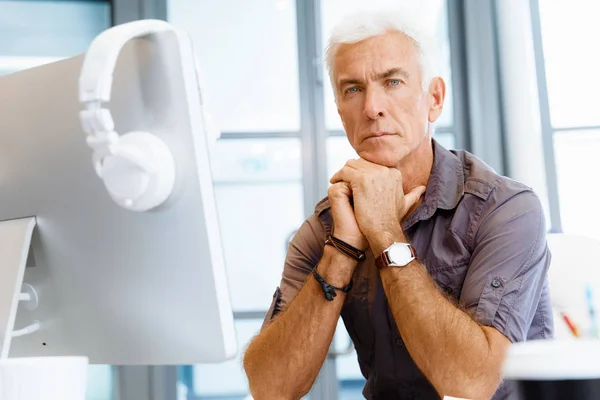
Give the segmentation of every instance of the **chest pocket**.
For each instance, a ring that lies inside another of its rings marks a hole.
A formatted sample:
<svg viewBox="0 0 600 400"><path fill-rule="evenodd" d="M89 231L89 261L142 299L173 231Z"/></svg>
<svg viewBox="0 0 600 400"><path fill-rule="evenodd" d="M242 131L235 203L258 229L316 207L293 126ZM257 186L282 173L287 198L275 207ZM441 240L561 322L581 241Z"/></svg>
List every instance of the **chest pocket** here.
<svg viewBox="0 0 600 400"><path fill-rule="evenodd" d="M448 296L458 301L462 292L463 285L468 268L468 261L466 261L453 266L439 266L431 268L427 267L430 275L442 291Z"/></svg>
<svg viewBox="0 0 600 400"><path fill-rule="evenodd" d="M433 219L426 221L422 221L409 232L411 242L415 248L419 261L423 263L432 278L444 293L459 300L471 255L465 232L456 233L456 225L466 229L467 221L456 221L456 215L449 212L438 212Z"/></svg>
<svg viewBox="0 0 600 400"><path fill-rule="evenodd" d="M471 257L470 251L466 240L451 229L452 224L440 215L437 222L427 224L414 234L414 243L419 259L425 266L429 274L443 292L450 297L459 300Z"/></svg>

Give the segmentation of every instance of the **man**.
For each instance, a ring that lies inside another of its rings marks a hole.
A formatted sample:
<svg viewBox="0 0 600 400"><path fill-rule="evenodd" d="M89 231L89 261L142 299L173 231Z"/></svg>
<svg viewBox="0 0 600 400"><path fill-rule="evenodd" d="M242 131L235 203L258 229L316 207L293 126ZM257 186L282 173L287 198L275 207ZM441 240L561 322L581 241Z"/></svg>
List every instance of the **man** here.
<svg viewBox="0 0 600 400"><path fill-rule="evenodd" d="M434 75L433 45L426 33L409 18L391 13L364 13L343 23L334 33L327 54L338 109L349 140L360 158L349 162L332 177L327 199L321 201L290 243L280 286L261 332L249 346L243 362L254 399L298 399L308 392L325 358L340 314L356 348L361 370L367 380L363 393L367 399L436 399L445 395L474 399L506 399L514 395L511 385L500 381L504 353L511 342L552 337L552 314L546 277L550 259L545 237L545 220L539 200L528 187L498 175L474 156L462 151L449 152L431 139L432 125L441 114L446 93L443 79Z"/></svg>

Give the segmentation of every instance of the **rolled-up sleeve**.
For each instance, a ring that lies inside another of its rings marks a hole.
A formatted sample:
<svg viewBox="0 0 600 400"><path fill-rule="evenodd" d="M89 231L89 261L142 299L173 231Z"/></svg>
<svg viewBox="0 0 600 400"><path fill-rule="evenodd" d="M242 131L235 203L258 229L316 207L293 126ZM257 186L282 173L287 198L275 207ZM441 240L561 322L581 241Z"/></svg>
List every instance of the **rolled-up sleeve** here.
<svg viewBox="0 0 600 400"><path fill-rule="evenodd" d="M532 191L523 191L507 199L493 199L494 206L484 213L474 236L473 252L461 295L460 302L475 319L483 325L494 327L513 342L525 341L535 315L543 290L547 290L547 274L551 259L546 240L545 218L540 201Z"/></svg>
<svg viewBox="0 0 600 400"><path fill-rule="evenodd" d="M325 237L325 233L324 228L319 219L317 214L313 214L304 222L294 236L288 247L280 284L275 291L272 302L263 324L263 329L276 316L291 303L302 287L307 278L322 256Z"/></svg>

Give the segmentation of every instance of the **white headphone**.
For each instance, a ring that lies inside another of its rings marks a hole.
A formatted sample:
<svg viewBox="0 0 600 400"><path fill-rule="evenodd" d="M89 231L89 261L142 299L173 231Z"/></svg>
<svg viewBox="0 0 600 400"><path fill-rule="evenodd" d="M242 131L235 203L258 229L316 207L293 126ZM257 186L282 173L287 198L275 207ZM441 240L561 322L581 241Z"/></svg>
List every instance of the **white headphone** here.
<svg viewBox="0 0 600 400"><path fill-rule="evenodd" d="M165 21L155 20L141 20L117 26L105 31L95 38L89 48L84 60L79 82L79 100L86 108L79 113L83 129L87 134L87 144L93 149L93 163L96 173L100 177L113 200L126 209L141 212L150 210L163 204L173 192L176 174L175 160L168 146L159 138L152 133L135 131L120 135L115 131L113 118L110 112L102 103L110 101L114 69L120 52L124 45L132 39L166 31L176 31L173 27ZM199 86L201 109L205 133L211 140L215 140L220 136L220 132L202 105L202 91ZM200 72L196 62L197 81L200 86Z"/></svg>

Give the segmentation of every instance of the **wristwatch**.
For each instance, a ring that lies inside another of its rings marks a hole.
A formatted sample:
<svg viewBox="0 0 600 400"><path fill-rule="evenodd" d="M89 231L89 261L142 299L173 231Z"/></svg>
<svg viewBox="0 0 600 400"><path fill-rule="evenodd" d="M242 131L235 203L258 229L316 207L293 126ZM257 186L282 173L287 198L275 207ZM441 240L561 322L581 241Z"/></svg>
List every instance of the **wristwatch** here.
<svg viewBox="0 0 600 400"><path fill-rule="evenodd" d="M395 242L390 246L377 258L375 263L378 270L380 270L385 267L403 267L407 265L416 258L416 253L414 248L411 244Z"/></svg>

